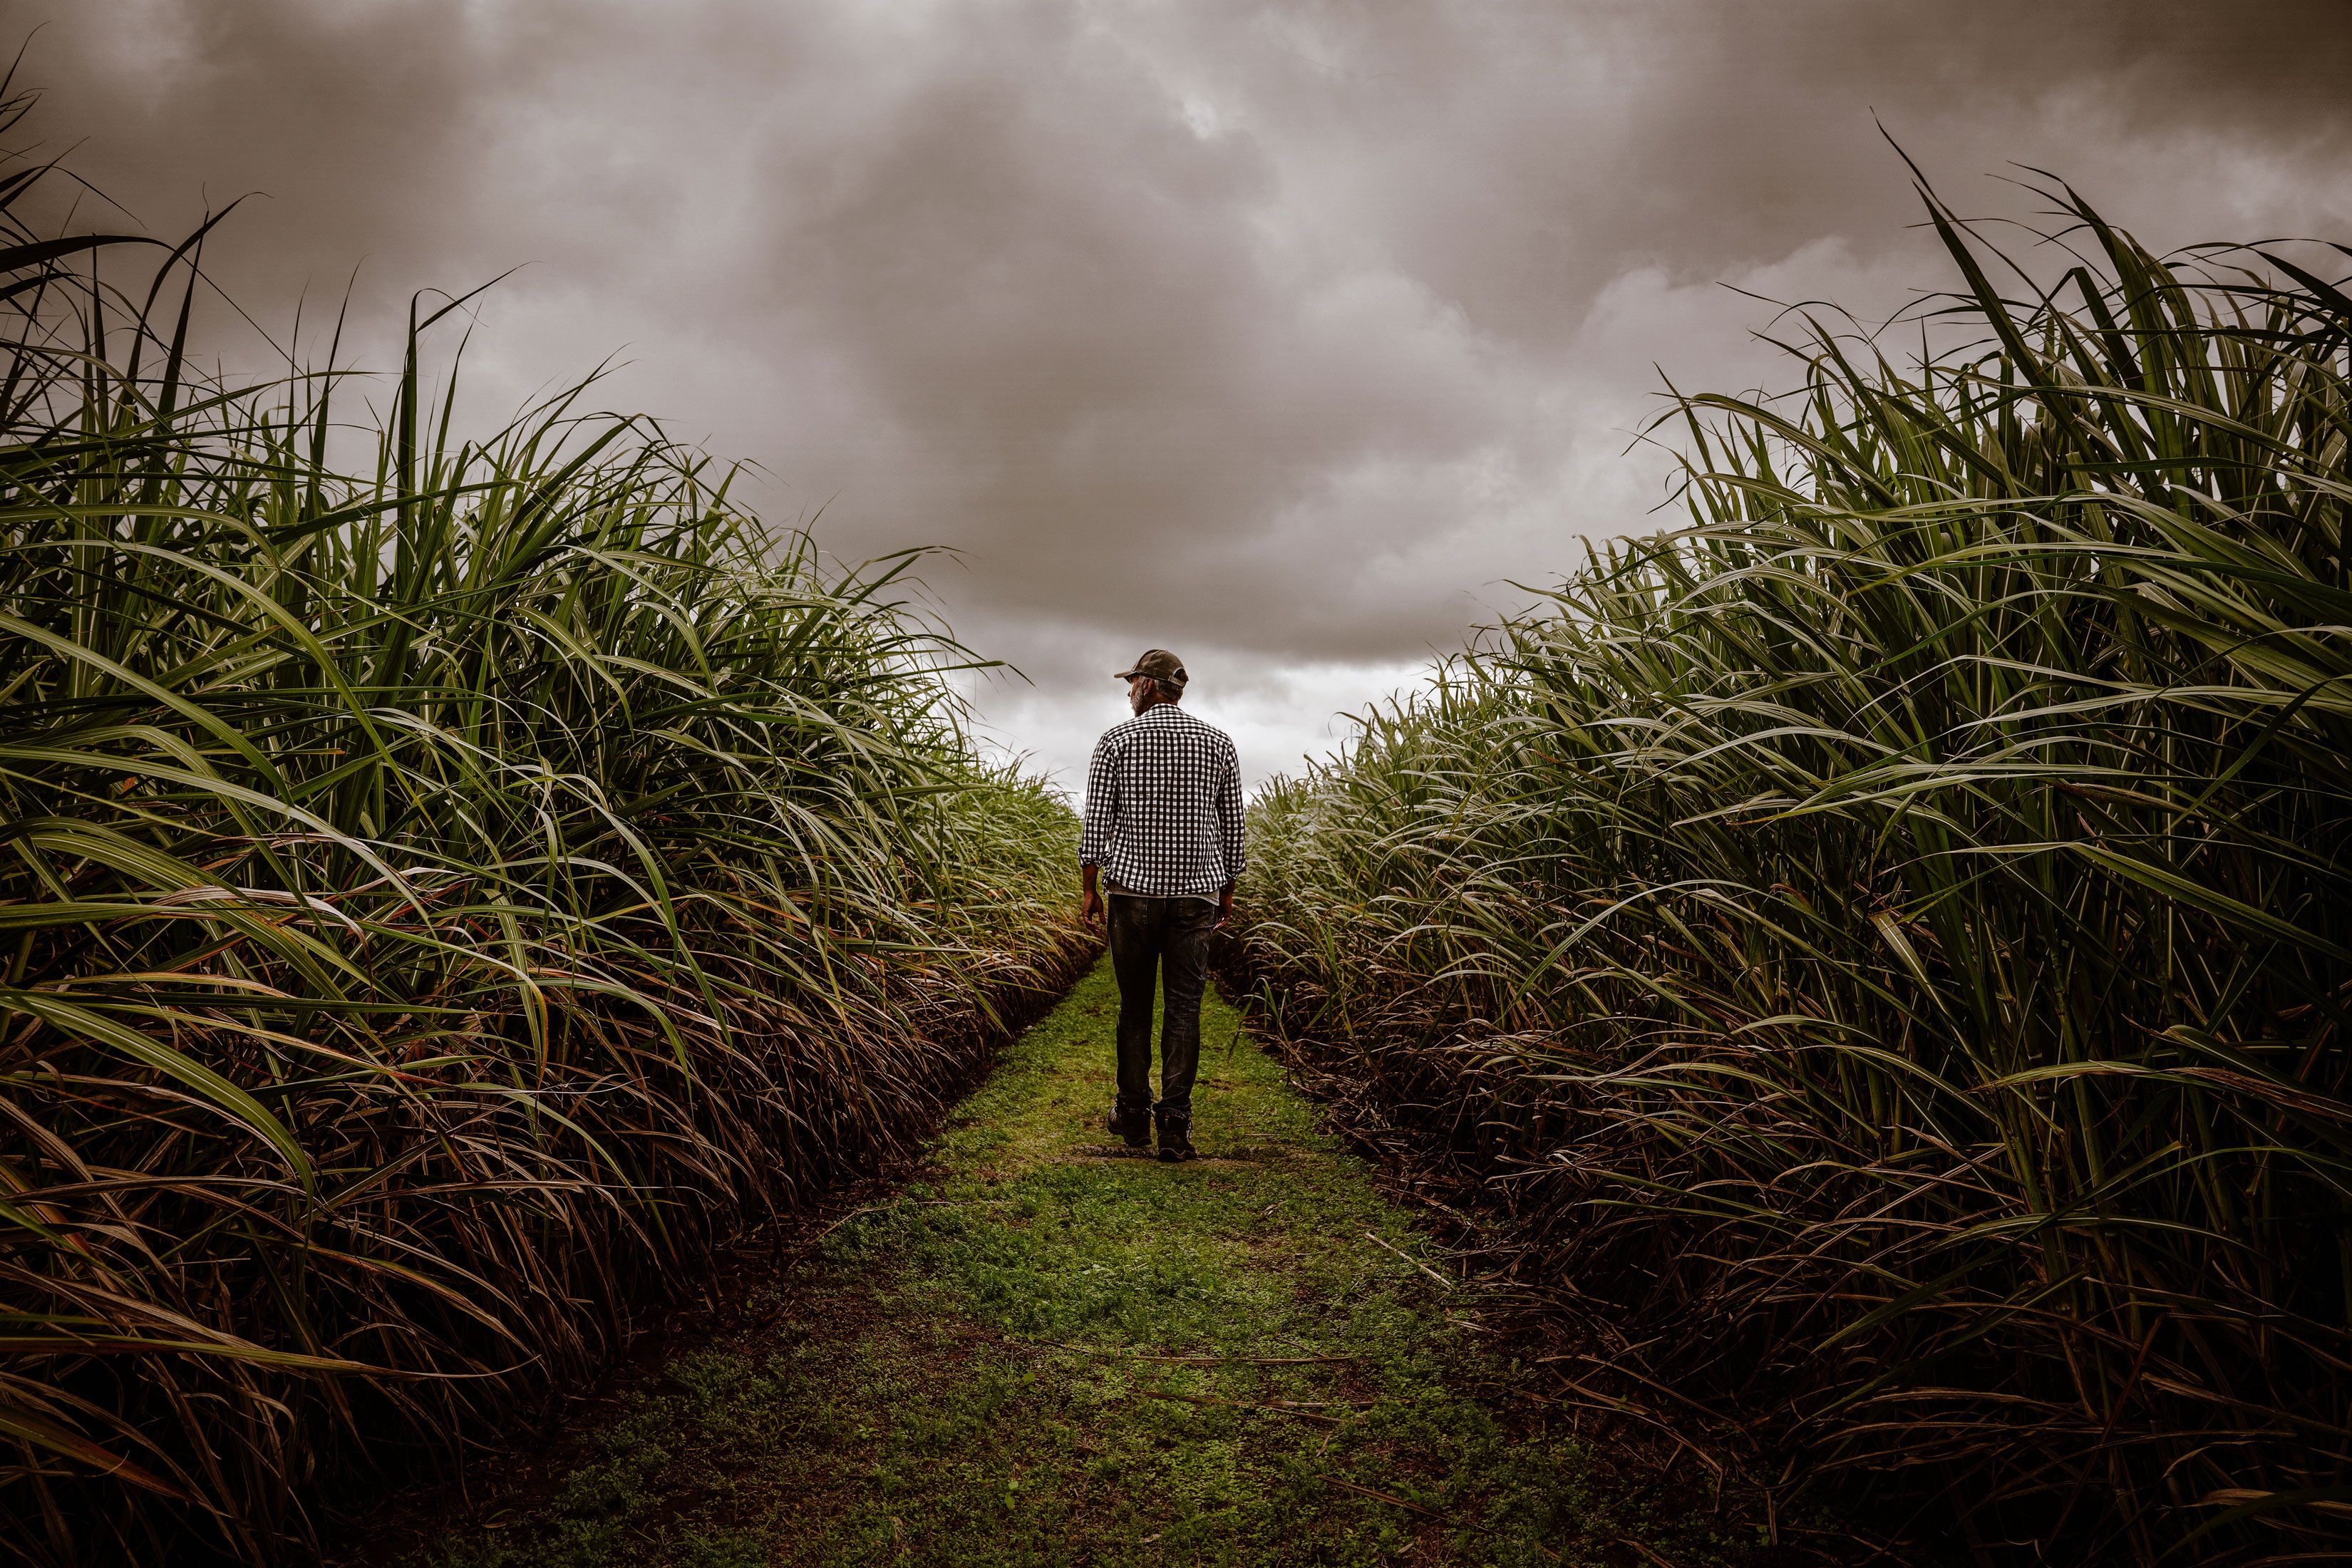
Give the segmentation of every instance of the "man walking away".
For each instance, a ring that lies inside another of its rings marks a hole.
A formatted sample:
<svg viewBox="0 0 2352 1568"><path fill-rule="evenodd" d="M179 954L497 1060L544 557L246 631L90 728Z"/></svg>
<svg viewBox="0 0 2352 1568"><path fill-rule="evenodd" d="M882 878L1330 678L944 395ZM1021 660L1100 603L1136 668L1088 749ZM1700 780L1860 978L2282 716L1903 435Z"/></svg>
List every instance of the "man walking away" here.
<svg viewBox="0 0 2352 1568"><path fill-rule="evenodd" d="M1181 660L1164 649L1150 649L1118 678L1128 681L1133 717L1102 735L1091 758L1080 850L1086 920L1097 923L1108 905L1108 943L1122 997L1118 1031L1118 1096L1108 1126L1132 1148L1149 1147L1156 1113L1160 1159L1170 1163L1196 1157L1189 1134L1210 936L1230 915L1234 885L1243 868L1243 808L1236 751L1226 734L1178 709L1189 679ZM1155 987L1165 987L1160 1041L1160 1095L1155 1113L1150 1094L1151 1016Z"/></svg>

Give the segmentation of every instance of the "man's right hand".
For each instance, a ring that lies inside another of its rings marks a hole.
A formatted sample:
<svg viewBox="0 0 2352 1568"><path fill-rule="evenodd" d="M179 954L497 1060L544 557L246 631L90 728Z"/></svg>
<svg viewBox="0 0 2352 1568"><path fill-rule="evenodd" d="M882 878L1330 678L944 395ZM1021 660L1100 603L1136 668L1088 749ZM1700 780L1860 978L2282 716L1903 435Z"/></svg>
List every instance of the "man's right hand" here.
<svg viewBox="0 0 2352 1568"><path fill-rule="evenodd" d="M1082 904L1082 918L1088 925L1100 925L1103 914L1103 903L1097 889L1090 887L1085 889Z"/></svg>

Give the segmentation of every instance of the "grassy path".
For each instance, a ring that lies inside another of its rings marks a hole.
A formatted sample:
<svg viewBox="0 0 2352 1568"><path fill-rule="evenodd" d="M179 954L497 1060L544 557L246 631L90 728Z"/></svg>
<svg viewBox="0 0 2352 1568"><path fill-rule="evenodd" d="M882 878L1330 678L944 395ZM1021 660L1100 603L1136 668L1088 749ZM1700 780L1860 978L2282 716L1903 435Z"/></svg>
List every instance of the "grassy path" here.
<svg viewBox="0 0 2352 1568"><path fill-rule="evenodd" d="M1416 1237L1214 996L1208 1007L1194 1134L1206 1158L1181 1167L1129 1156L1101 1131L1110 1095L1116 987L1105 965L1014 1047L940 1139L927 1180L835 1228L814 1259L776 1283L766 1324L680 1358L564 1456L569 1476L546 1500L448 1540L431 1558L441 1568L586 1568L592 1564L977 1564L1708 1563L1725 1554L1696 1521L1643 1517L1622 1499L1604 1502L1584 1451L1531 1420L1503 1427L1510 1371L1483 1359L1455 1289L1415 1265Z"/></svg>

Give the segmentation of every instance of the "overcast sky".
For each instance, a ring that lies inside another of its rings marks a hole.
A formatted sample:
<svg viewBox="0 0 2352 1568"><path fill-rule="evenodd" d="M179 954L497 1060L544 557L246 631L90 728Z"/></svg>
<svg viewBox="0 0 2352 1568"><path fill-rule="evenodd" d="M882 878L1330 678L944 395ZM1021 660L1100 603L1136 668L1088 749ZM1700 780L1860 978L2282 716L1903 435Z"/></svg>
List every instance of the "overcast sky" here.
<svg viewBox="0 0 2352 1568"><path fill-rule="evenodd" d="M485 420L617 354L604 397L761 471L744 495L853 561L915 543L957 549L925 575L965 640L1027 672L980 693L993 733L1076 788L1094 733L1125 713L1114 671L1147 645L1174 647L1195 677L1190 707L1234 731L1253 780L1330 744L1336 711L1361 707L1581 555L1582 541L1657 527L1664 459L1627 446L1656 407L1661 369L1686 388L1739 389L1789 379L1750 335L1774 314L1753 298L1835 300L1873 320L1948 281L1881 121L1965 212L2032 219L2015 164L2057 169L2113 217L2157 245L2291 235L2352 239L2352 5L1820 0L1099 4L1036 0L0 0L5 39L33 38L20 79L45 93L32 130L153 232L176 233L229 197L257 191L207 254L212 272L257 320L282 326L301 291L332 301L357 266L362 354L382 362L415 288L465 289L527 263L484 300L467 402Z"/></svg>

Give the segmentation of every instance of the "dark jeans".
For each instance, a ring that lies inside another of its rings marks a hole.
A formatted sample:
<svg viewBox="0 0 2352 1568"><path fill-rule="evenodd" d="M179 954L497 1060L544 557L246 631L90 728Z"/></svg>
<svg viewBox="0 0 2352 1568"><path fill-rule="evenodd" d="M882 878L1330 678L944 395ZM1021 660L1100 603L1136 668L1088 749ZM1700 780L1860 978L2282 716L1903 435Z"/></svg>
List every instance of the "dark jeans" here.
<svg viewBox="0 0 2352 1568"><path fill-rule="evenodd" d="M1209 941L1217 919L1217 906L1211 900L1190 898L1147 898L1114 893L1107 898L1109 948L1122 1001L1117 1032L1118 1101L1122 1110L1140 1110L1150 1106L1151 1018L1156 982L1164 987L1160 1109L1165 1113L1188 1116L1199 1057L1201 1004L1205 984Z"/></svg>

